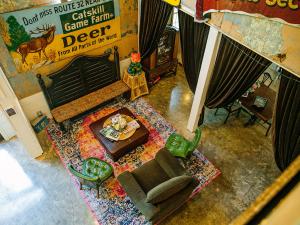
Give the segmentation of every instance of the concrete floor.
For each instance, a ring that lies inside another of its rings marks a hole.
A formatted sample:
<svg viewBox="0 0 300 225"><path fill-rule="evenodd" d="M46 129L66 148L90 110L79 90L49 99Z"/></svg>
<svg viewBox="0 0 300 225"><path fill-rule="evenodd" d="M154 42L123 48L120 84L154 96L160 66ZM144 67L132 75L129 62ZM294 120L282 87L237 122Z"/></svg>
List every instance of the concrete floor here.
<svg viewBox="0 0 300 225"><path fill-rule="evenodd" d="M163 222L163 224L228 224L237 216L250 205L253 200L268 186L269 186L280 173L275 164L272 151L271 138L264 136L266 130L258 124L244 129L243 125L247 120L249 115L243 114L239 118L231 117L226 125L222 124L226 115L225 111L220 110L218 115L214 117L214 110L208 110L205 119L201 143L199 150L217 167L221 170L222 175L205 188L191 201ZM0 143L0 224L11 225L50 225L54 224L73 225L87 225L96 224L92 215L88 210L66 171L53 151L49 146L45 133L41 133L39 137L46 149L44 154L37 160L30 159L17 139L7 142ZM192 134L186 130L186 126L193 96L187 85L182 68L179 67L177 76L162 79L152 90L146 98L151 104L187 138L192 138Z"/></svg>

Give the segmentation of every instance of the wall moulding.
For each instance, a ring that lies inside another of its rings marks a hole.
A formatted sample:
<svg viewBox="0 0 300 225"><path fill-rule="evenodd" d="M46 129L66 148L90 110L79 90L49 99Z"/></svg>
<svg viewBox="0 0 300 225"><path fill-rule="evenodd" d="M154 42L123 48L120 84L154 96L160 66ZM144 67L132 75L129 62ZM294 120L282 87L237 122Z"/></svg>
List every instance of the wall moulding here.
<svg viewBox="0 0 300 225"><path fill-rule="evenodd" d="M300 66L299 62L300 56L300 27L292 26L269 20L265 18L259 18L250 16L233 14L231 13L212 13L211 19L207 24L216 28L220 32L228 37L250 49L260 55L266 58L275 64L283 68L296 76L300 77Z"/></svg>

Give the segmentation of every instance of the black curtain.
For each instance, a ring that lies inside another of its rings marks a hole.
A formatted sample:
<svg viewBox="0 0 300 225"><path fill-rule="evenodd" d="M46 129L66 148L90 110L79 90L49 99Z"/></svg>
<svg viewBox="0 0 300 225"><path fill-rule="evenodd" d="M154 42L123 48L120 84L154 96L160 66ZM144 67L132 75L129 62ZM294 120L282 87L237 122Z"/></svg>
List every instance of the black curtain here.
<svg viewBox="0 0 300 225"><path fill-rule="evenodd" d="M291 74L283 69L283 75L281 78L278 94L275 115L273 119L273 144L276 162L279 168L283 171L300 153L300 79Z"/></svg>
<svg viewBox="0 0 300 225"><path fill-rule="evenodd" d="M171 14L173 7L166 3L161 0L141 0L141 15L140 22L139 45L139 50L141 54L142 59L144 59L151 55L156 48L166 26Z"/></svg>
<svg viewBox="0 0 300 225"><path fill-rule="evenodd" d="M234 101L243 95L255 82L260 76L269 66L271 62L247 48L228 38L223 36L221 40L220 46L215 65L209 86L206 99L205 106L209 108L216 108L223 107Z"/></svg>
<svg viewBox="0 0 300 225"><path fill-rule="evenodd" d="M199 74L201 67L203 57L208 36L209 30L209 26L203 23L195 23L193 17L179 10L178 14L179 18L179 24L181 47L181 53L184 70L190 89L194 92L196 88Z"/></svg>

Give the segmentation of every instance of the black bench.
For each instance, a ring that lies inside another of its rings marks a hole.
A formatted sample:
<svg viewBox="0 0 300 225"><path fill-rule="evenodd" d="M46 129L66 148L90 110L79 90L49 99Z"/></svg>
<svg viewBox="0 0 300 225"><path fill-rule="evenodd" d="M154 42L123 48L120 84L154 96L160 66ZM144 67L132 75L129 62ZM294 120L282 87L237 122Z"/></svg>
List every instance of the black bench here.
<svg viewBox="0 0 300 225"><path fill-rule="evenodd" d="M120 74L119 55L117 47L114 47L114 61L110 61L109 58L111 51L99 56L79 56L75 58L66 66L60 70L50 74L47 76L51 81L51 85L46 85L41 75L42 74L37 74L38 81L40 85L51 111L52 116L57 123L61 124L71 119L75 119L79 117L83 114L94 109L98 106L118 96L130 91L130 89L120 78Z"/></svg>

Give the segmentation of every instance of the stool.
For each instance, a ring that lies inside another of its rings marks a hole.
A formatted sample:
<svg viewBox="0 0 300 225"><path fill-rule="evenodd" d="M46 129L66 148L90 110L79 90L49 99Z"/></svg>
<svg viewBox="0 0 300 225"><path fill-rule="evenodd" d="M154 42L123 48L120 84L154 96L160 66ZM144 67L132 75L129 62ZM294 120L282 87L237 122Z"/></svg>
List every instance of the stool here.
<svg viewBox="0 0 300 225"><path fill-rule="evenodd" d="M145 77L145 73L143 71L141 74L132 76L132 75L129 74L127 70L125 70L123 77L123 82L127 84L130 87L131 91L131 99L129 100L133 100L143 95L149 94L149 92L146 79Z"/></svg>

